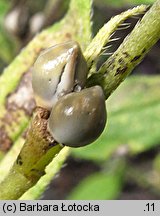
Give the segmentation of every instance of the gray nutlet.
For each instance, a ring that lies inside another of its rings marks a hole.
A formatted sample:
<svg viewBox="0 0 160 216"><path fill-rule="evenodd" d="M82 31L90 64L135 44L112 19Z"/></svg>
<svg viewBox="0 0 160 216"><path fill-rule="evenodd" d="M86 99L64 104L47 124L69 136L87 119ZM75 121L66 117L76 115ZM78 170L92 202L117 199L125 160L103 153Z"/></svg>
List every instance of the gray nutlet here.
<svg viewBox="0 0 160 216"><path fill-rule="evenodd" d="M95 87L86 88L79 92L70 93L62 97L58 101L52 109L49 119L48 125L48 129L56 141L70 147L79 147L87 145L91 143L97 139L100 135L104 129L106 123L107 117L104 94L102 88L99 86L93 86Z"/></svg>
<svg viewBox="0 0 160 216"><path fill-rule="evenodd" d="M40 54L36 61L34 65L32 76L32 85L34 93L37 106L40 106L50 110L57 101L61 97L73 91L77 85L80 89L84 88L87 76L87 65L78 43L74 41L70 41L60 44L56 45L45 50Z"/></svg>

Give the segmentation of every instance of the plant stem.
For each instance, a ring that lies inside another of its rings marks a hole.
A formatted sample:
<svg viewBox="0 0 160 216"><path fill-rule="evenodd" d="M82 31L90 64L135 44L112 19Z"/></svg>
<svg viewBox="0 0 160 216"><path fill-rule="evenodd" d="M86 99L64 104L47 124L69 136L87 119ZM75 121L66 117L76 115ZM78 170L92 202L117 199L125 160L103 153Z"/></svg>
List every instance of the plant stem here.
<svg viewBox="0 0 160 216"><path fill-rule="evenodd" d="M0 200L11 200L17 199L27 190L31 187L32 187L32 182L30 181L24 176L20 173L14 170L11 170L9 174L5 180L5 181L2 182L0 186Z"/></svg>
<svg viewBox="0 0 160 216"><path fill-rule="evenodd" d="M102 52L102 50L106 44L112 40L111 38L113 34L116 30L124 21L130 17L135 16L142 14L147 10L148 6L144 5L139 5L141 6L138 6L123 12L111 18L99 31L93 39L85 51L84 54L85 57L87 62L88 68L91 68L93 63L94 62L96 61ZM89 74L90 77L92 75L92 71L90 71ZM129 24L125 24L128 26L129 28Z"/></svg>
<svg viewBox="0 0 160 216"><path fill-rule="evenodd" d="M28 133L26 141L18 156L16 161L10 171L8 175L3 181L0 186L0 200L7 199L18 199L26 190L35 185L39 178L45 174L45 168L59 152L63 147L54 140L47 130L47 122L49 115L49 111L42 108L38 107L35 111Z"/></svg>
<svg viewBox="0 0 160 216"><path fill-rule="evenodd" d="M52 161L46 168L45 170L46 174L40 178L40 179L35 186L34 186L25 192L20 199L21 200L32 200L39 199L43 194L45 190L53 178L61 168L64 163L64 162L69 154L71 149L68 147L64 147Z"/></svg>
<svg viewBox="0 0 160 216"><path fill-rule="evenodd" d="M120 46L114 54L106 61L104 65L102 65L98 72L91 75L91 76L88 80L87 86L101 85L104 90L105 95L107 99L111 94L120 84L132 71L136 65L140 63L146 54L151 48L160 38L160 0L157 0L150 9L143 17L141 21L139 21L133 30L130 35L128 35Z"/></svg>

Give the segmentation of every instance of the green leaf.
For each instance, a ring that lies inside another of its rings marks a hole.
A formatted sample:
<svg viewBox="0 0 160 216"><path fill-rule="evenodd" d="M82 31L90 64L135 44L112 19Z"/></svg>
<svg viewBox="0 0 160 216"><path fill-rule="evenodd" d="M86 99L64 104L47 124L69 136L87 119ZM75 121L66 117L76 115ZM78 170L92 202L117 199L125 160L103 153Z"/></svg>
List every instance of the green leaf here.
<svg viewBox="0 0 160 216"><path fill-rule="evenodd" d="M151 148L159 144L160 136L159 130L160 126L160 96L159 92L160 80L160 76L149 77L141 76L132 76L124 83L119 87L119 90L114 93L107 103L108 117L108 122L106 127L103 133L97 141L90 145L83 148L76 149L72 150L73 156L98 161L103 161L110 157L118 147L122 145L126 145L131 154L139 153Z"/></svg>
<svg viewBox="0 0 160 216"><path fill-rule="evenodd" d="M82 200L93 200L112 199L116 199L121 191L123 183L123 177L125 165L124 160L118 159L120 160L114 160L114 162L110 164L109 165L107 169L107 173L103 171L95 173L87 177L80 182L73 190L67 198L67 199Z"/></svg>
<svg viewBox="0 0 160 216"><path fill-rule="evenodd" d="M97 173L93 175L91 175L82 181L75 189L70 195L67 199L80 200L89 200L108 199L112 199L116 198L119 193L120 189L120 185L117 178L115 176L111 176L101 173Z"/></svg>

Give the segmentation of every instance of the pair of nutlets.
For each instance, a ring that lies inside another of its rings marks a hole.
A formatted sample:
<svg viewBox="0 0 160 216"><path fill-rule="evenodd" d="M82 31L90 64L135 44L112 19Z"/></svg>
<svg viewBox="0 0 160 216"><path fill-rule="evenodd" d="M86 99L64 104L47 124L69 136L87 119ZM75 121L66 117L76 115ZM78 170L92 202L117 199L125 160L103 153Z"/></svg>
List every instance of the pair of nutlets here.
<svg viewBox="0 0 160 216"><path fill-rule="evenodd" d="M84 89L85 84L87 77L87 65L83 55L79 46L76 42L70 41L50 48L43 51L34 64L34 69L32 79L32 83L37 106L43 107L51 111L51 113L48 122L48 129L56 141L67 146L78 147L86 145L92 142L98 138L102 132L105 126L107 117L105 104L105 100L102 88L100 86L96 86Z"/></svg>

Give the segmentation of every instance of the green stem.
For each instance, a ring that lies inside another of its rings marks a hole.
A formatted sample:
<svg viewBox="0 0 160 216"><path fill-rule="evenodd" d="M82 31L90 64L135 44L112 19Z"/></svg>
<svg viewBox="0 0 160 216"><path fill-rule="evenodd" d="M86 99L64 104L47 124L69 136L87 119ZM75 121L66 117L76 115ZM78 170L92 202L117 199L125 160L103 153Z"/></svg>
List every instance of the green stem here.
<svg viewBox="0 0 160 216"><path fill-rule="evenodd" d="M125 38L123 42L117 50L102 66L97 73L92 74L88 81L87 85L92 86L98 84L103 87L106 98L107 99L110 95L120 84L132 71L136 65L140 63L146 54L151 48L160 38L160 0L157 0L150 9L143 17L141 21L139 21L129 36Z"/></svg>
<svg viewBox="0 0 160 216"><path fill-rule="evenodd" d="M24 176L20 173L15 170L11 170L9 174L5 180L5 181L2 182L0 186L0 200L12 200L17 199L27 190L31 187L32 187L32 182L30 181Z"/></svg>
<svg viewBox="0 0 160 216"><path fill-rule="evenodd" d="M49 116L49 112L42 108L38 107L35 112L29 129L26 141L8 175L3 181L0 186L0 200L7 199L17 199L27 190L31 187L35 185L41 176L45 175L45 168L60 151L63 147L55 141L51 136L47 130L47 121Z"/></svg>
<svg viewBox="0 0 160 216"><path fill-rule="evenodd" d="M32 200L39 199L43 194L49 184L55 175L61 168L63 164L70 152L70 148L68 147L64 147L52 161L45 169L46 175L42 176L35 186L26 191L20 198L22 200Z"/></svg>
<svg viewBox="0 0 160 216"><path fill-rule="evenodd" d="M111 39L111 37L116 30L124 21L130 17L142 14L147 10L148 6L144 5L141 5L123 12L113 17L102 27L93 39L85 51L84 54L85 57L87 62L88 68L91 68L93 63L97 60L101 53L104 47ZM89 74L90 77L92 75L92 71L90 71Z"/></svg>

